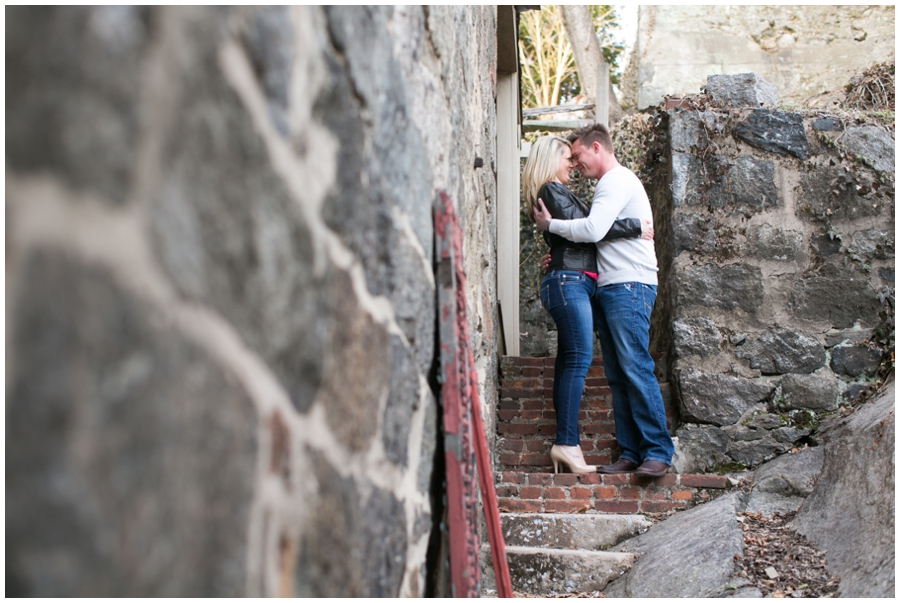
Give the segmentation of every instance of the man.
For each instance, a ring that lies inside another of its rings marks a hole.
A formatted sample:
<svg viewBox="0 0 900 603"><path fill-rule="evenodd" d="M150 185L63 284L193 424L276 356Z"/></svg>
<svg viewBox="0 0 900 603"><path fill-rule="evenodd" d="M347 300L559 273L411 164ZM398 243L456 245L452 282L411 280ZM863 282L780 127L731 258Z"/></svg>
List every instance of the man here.
<svg viewBox="0 0 900 603"><path fill-rule="evenodd" d="M617 239L607 242L601 240L616 218L652 219L650 203L643 186L635 174L619 164L615 157L609 132L604 125L595 124L575 131L569 137L572 147L572 162L585 177L598 179L589 216L574 220L554 220L541 202L535 215L537 227L576 242L597 242L598 288L593 300L594 326L599 336L606 374L612 394L617 440L622 452L616 463L599 467L601 473L634 473L646 477L660 477L668 471L675 448L667 430L665 412L649 349L649 319L656 295L658 266L653 241L641 239Z"/></svg>

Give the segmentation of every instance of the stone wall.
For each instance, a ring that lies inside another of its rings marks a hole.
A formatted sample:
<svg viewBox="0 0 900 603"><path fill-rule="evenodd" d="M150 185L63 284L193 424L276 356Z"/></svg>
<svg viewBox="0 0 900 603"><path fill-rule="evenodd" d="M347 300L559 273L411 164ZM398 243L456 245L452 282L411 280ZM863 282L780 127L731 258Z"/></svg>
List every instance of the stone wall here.
<svg viewBox="0 0 900 603"><path fill-rule="evenodd" d="M883 353L872 330L880 323L881 299L894 296L894 127L866 114L793 113L775 110L771 86L756 76L711 76L707 87L714 95L694 98L668 111L671 186L673 263L667 278L672 297L672 376L681 413L675 468L681 473L743 466L751 467L805 442L823 414L831 412L860 392L876 374Z"/></svg>
<svg viewBox="0 0 900 603"><path fill-rule="evenodd" d="M727 5L705 6L660 5L640 7L637 39L623 83L623 106L642 109L658 104L665 95L696 94L705 83L707 75L756 72L775 85L783 102L796 105L829 91L839 91L851 76L874 64L894 58L895 40L894 6L761 6Z"/></svg>
<svg viewBox="0 0 900 603"><path fill-rule="evenodd" d="M423 596L437 562L428 545L440 523L440 474L434 472L439 429L436 396L432 206L438 189L450 192L465 228L468 314L486 419L496 406L496 24L494 7L51 8L15 7L6 10L7 386L6 477L7 593L16 596ZM475 155L485 158L484 169L473 169Z"/></svg>

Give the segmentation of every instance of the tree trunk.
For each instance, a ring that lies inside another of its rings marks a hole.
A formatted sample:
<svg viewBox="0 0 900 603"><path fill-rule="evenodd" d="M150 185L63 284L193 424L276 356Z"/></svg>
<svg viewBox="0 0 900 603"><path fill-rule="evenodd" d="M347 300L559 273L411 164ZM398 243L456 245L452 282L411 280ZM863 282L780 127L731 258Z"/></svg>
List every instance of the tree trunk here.
<svg viewBox="0 0 900 603"><path fill-rule="evenodd" d="M597 103L597 76L601 62L605 62L601 50L588 6L580 5L560 5L567 36L571 44L583 93L593 101ZM609 126L621 119L624 114L618 103L610 83L609 88Z"/></svg>

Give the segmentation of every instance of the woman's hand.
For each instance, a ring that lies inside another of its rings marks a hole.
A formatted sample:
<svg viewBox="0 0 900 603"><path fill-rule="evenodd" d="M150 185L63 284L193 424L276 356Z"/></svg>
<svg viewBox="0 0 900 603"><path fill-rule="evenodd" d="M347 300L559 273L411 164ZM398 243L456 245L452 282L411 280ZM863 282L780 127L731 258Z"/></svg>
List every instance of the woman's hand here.
<svg viewBox="0 0 900 603"><path fill-rule="evenodd" d="M642 230L641 239L650 240L654 240L654 231L653 226L651 220L642 220L641 224Z"/></svg>
<svg viewBox="0 0 900 603"><path fill-rule="evenodd" d="M538 198L537 202L538 206L533 213L538 229L542 231L548 230L551 219L552 218L549 212L544 205L542 199Z"/></svg>
<svg viewBox="0 0 900 603"><path fill-rule="evenodd" d="M548 268L551 261L551 257L550 253L548 253L542 256L540 261L541 267L544 273L546 273Z"/></svg>

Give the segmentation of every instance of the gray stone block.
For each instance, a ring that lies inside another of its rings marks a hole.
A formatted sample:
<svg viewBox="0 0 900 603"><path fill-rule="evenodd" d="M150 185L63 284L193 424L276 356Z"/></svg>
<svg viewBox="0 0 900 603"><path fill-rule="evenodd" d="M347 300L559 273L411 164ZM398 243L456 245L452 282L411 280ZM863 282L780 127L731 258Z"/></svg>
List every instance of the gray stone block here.
<svg viewBox="0 0 900 603"><path fill-rule="evenodd" d="M770 161L758 159L750 156L740 156L729 166L727 179L728 183L724 188L720 204L712 206L745 208L758 212L770 207L774 207L778 205L777 191L774 180L774 164Z"/></svg>
<svg viewBox="0 0 900 603"><path fill-rule="evenodd" d="M675 456L673 464L677 473L704 473L717 466L726 463L728 460L725 454L729 441L728 435L719 428L711 425L699 425L687 423L676 431L677 442Z"/></svg>
<svg viewBox="0 0 900 603"><path fill-rule="evenodd" d="M335 270L326 289L328 316L331 320L327 354L325 358L320 397L324 402L326 420L337 438L352 451L364 451L378 432L378 420L379 402L385 391L389 391L390 381L394 370L408 370L408 367L392 366L389 338L386 328L360 307L357 301L349 275ZM395 398L393 411L400 404L414 406L418 404L418 393L395 387L396 395L414 395L414 400L401 402ZM401 450L395 450L398 459Z"/></svg>
<svg viewBox="0 0 900 603"><path fill-rule="evenodd" d="M131 189L136 161L143 77L144 56L151 42L151 8L126 6L64 7L19 6L10 8L6 15L6 154L8 165L16 170L29 172L52 171L74 187L94 193L104 200L118 204L126 202Z"/></svg>
<svg viewBox="0 0 900 603"><path fill-rule="evenodd" d="M715 102L733 107L776 107L778 102L777 88L755 73L745 73L732 75L707 75L706 92L712 96Z"/></svg>
<svg viewBox="0 0 900 603"><path fill-rule="evenodd" d="M40 251L25 262L23 286L6 308L12 318L8 344L17 369L7 374L6 503L6 594L12 596L65 597L241 597L247 592L247 530L256 479L258 419L249 397L228 370L186 338L163 313L119 287L107 271L79 264L59 252Z"/></svg>
<svg viewBox="0 0 900 603"><path fill-rule="evenodd" d="M672 152L672 181L671 186L674 207L689 206L706 206L713 209L734 207L758 212L778 205L777 191L774 181L774 164L770 161L744 156L739 157L732 162L724 156L712 156L704 162L692 154Z"/></svg>
<svg viewBox="0 0 900 603"><path fill-rule="evenodd" d="M882 350L865 346L840 346L832 349L832 357L830 366L835 373L852 377L857 377L864 374L869 377L875 376L880 365L883 354Z"/></svg>
<svg viewBox="0 0 900 603"><path fill-rule="evenodd" d="M745 251L748 256L766 260L789 261L796 261L802 250L804 242L803 232L782 229L768 224L758 225L747 228L747 245Z"/></svg>
<svg viewBox="0 0 900 603"><path fill-rule="evenodd" d="M675 254L685 251L707 254L715 253L717 236L713 219L694 214L687 214L678 212L673 216L672 225L675 243Z"/></svg>
<svg viewBox="0 0 900 603"><path fill-rule="evenodd" d="M787 374L781 381L781 387L782 397L779 401L779 409L790 410L798 410L829 411L837 408L841 391L841 385L839 380L825 370L814 374L803 375L799 374Z"/></svg>
<svg viewBox="0 0 900 603"><path fill-rule="evenodd" d="M270 116L276 130L285 137L290 137L290 128L288 119L290 86L295 52L294 29L289 8L285 6L256 7L244 33L244 41L257 76L260 80L269 105Z"/></svg>
<svg viewBox="0 0 900 603"><path fill-rule="evenodd" d="M825 365L826 360L824 348L815 338L796 332L781 330L771 330L760 335L758 339L743 344L736 349L735 354L738 358L748 359L751 368L760 370L763 374L772 375L790 373L810 373Z"/></svg>
<svg viewBox="0 0 900 603"><path fill-rule="evenodd" d="M398 597L405 569L407 551L406 516L403 503L391 494L370 483L339 475L329 464L310 451L316 471L317 494L305 503L310 512L299 543L294 575L295 597Z"/></svg>
<svg viewBox="0 0 900 603"><path fill-rule="evenodd" d="M723 130L724 116L711 111L700 112L688 110L675 109L669 112L669 142L673 151L688 153L694 148L703 149L709 145L709 132L717 133Z"/></svg>
<svg viewBox="0 0 900 603"><path fill-rule="evenodd" d="M680 319L673 322L674 350L677 356L682 357L694 356L707 357L718 354L721 336L713 321L700 317Z"/></svg>
<svg viewBox="0 0 900 603"><path fill-rule="evenodd" d="M790 447L777 442L772 438L764 435L758 439L750 440L733 440L729 445L727 451L728 456L748 467L754 467L767 460L773 459L776 455L786 451Z"/></svg>
<svg viewBox="0 0 900 603"><path fill-rule="evenodd" d="M675 275L676 306L687 308L692 306L715 307L728 311L739 309L749 314L755 314L763 302L764 296L761 269L756 266L741 264L734 264L722 266L708 264L699 266L691 266L676 271Z"/></svg>
<svg viewBox="0 0 900 603"><path fill-rule="evenodd" d="M781 428L785 426L785 422L779 415L771 413L761 413L752 417L746 424L747 427L758 430L769 430Z"/></svg>
<svg viewBox="0 0 900 603"><path fill-rule="evenodd" d="M826 234L815 236L810 238L811 248L818 252L818 254L826 258L834 255L840 252L841 248L841 240L838 236L833 238Z"/></svg>
<svg viewBox="0 0 900 603"><path fill-rule="evenodd" d="M421 443L416 480L417 490L422 493L430 492L434 469L438 462L435 458L435 452L438 440L442 435L438 423L440 418L438 404L433 394L428 391L423 429L423 437Z"/></svg>
<svg viewBox="0 0 900 603"><path fill-rule="evenodd" d="M890 132L881 127L873 125L849 126L841 137L838 143L841 147L852 153L863 157L866 163L878 171L885 172L893 172L895 167L895 141Z"/></svg>
<svg viewBox="0 0 900 603"><path fill-rule="evenodd" d="M731 375L704 373L695 369L681 369L676 373L682 416L683 420L718 425L730 425L739 420L745 411L768 398L775 389L773 384L759 380L753 380Z"/></svg>
<svg viewBox="0 0 900 603"><path fill-rule="evenodd" d="M753 491L774 493L786 496L794 496L805 497L811 494L822 468L824 457L824 448L820 446L798 451L794 454L783 455L774 460L759 467L754 474L753 485Z"/></svg>
<svg viewBox="0 0 900 603"><path fill-rule="evenodd" d="M745 121L737 125L733 131L735 137L756 148L782 155L791 155L800 159L805 159L809 148L805 133L802 116L798 114L788 113L763 109L757 109L752 112Z"/></svg>
<svg viewBox="0 0 900 603"><path fill-rule="evenodd" d="M382 440L387 458L403 468L407 465L409 438L413 414L419 405L420 387L419 380L411 354L398 336L390 335L391 364L388 397L382 420Z"/></svg>
<svg viewBox="0 0 900 603"><path fill-rule="evenodd" d="M704 182L706 171L700 159L691 154L673 151L671 155L672 169L672 179L670 187L672 193L673 207L699 205L703 204L703 197L700 191L700 187Z"/></svg>
<svg viewBox="0 0 900 603"><path fill-rule="evenodd" d="M872 336L873 329L855 329L844 331L832 332L825 334L825 345L827 349L843 343L854 344L861 343L867 340Z"/></svg>
<svg viewBox="0 0 900 603"><path fill-rule="evenodd" d="M854 185L850 183L846 173L839 168L826 166L812 169L808 172L801 174L800 180L801 190L797 200L796 215L802 219L829 222L857 219L879 215L880 202L868 198L860 193ZM867 184L864 175L858 175L866 189L871 189L871 183Z"/></svg>
<svg viewBox="0 0 900 603"><path fill-rule="evenodd" d="M817 322L825 322L834 329L845 329L851 327L858 321L864 328L877 323L880 304L866 277L850 268L844 269L828 264L818 271L805 274L797 281L791 293L789 308L795 316Z"/></svg>
<svg viewBox="0 0 900 603"><path fill-rule="evenodd" d="M770 433L773 440L778 443L787 445L784 450L787 450L794 443L798 441L802 438L810 434L810 430L804 428L786 427L782 427L777 429L773 429Z"/></svg>

